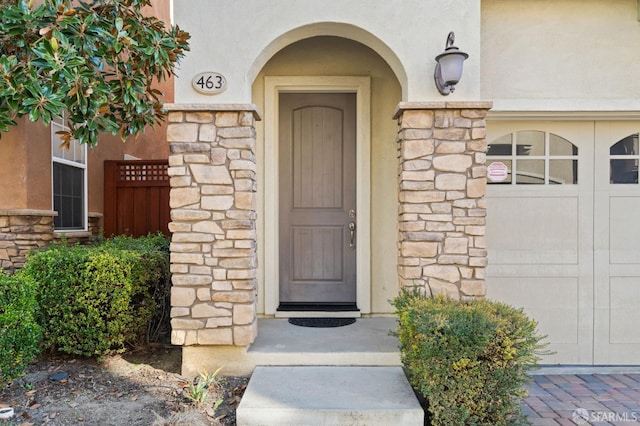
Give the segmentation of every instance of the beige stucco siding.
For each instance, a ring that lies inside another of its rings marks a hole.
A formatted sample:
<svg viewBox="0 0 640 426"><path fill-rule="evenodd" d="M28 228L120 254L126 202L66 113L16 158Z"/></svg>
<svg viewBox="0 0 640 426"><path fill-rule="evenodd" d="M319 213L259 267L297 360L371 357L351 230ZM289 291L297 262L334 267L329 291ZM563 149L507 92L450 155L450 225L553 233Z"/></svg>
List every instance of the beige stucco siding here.
<svg viewBox="0 0 640 426"><path fill-rule="evenodd" d="M12 128L10 133L3 134L0 140L0 158L2 162L0 169L0 209L20 209L51 210L51 178L50 165L51 157L49 129L40 124L30 125L23 125L29 121L25 118L17 120L19 126Z"/></svg>
<svg viewBox="0 0 640 426"><path fill-rule="evenodd" d="M51 136L49 128L39 123L30 123L25 119L21 119L17 127L14 127L0 139L0 156L2 163L0 170L0 209L10 209L52 210L51 157ZM162 125L154 129L149 129L138 138L123 143L119 137L103 136L97 146L87 150L88 166L88 212L103 213L103 192L104 184L103 161L108 160L123 160L125 153L141 159L166 159L168 155L168 146L165 141L166 125Z"/></svg>
<svg viewBox="0 0 640 426"><path fill-rule="evenodd" d="M371 285L372 313L391 312L388 300L397 294L396 253L397 229L397 178L396 123L392 118L393 112L401 97L401 89L390 68L374 51L358 43L337 37L320 37L301 41L283 50L273 57L259 74L253 85L253 101L260 111L264 109L264 77L301 75L324 76L332 75L345 76L370 76L371 80L371 258ZM259 252L259 312L264 312L264 246L260 244L264 239L264 205L262 200L259 204L259 232L258 236ZM264 182L264 159L262 146L264 142L264 122L257 122L259 182ZM258 184L259 199L264 200L265 186Z"/></svg>
<svg viewBox="0 0 640 426"><path fill-rule="evenodd" d="M462 100L477 100L479 96L480 48L480 0L407 0L399 1L377 0L327 0L320 2L281 0L246 0L238 1L174 0L174 18L176 23L192 33L191 50L180 67L176 84L176 103L247 103L251 96L251 85L256 75L273 54L295 41L319 35L337 35L358 41L372 48L385 58L402 86L403 100L414 101L434 100L441 98L433 84L434 57L443 51L448 31L456 31L456 45L470 54L463 83L456 91L456 98ZM191 86L191 79L197 74L205 71L221 72L228 78L228 89L215 97L198 94Z"/></svg>
<svg viewBox="0 0 640 426"><path fill-rule="evenodd" d="M0 156L2 163L0 170L0 208L6 209L52 210L51 157L51 130L39 123L31 123L25 118L18 121L19 125L10 129L0 140ZM88 166L88 212L103 213L103 196L104 182L103 161L108 160L122 160L126 154L142 159L166 159L168 155L168 145L165 140L166 126L164 123L156 128L147 130L144 134L123 143L120 138L107 135L103 136L97 146L87 150Z"/></svg>
<svg viewBox="0 0 640 426"><path fill-rule="evenodd" d="M482 98L494 100L494 110L558 110L562 111L609 110L637 110L640 106L640 89L638 51L640 36L640 24L637 18L637 2L633 0L586 1L579 0L482 0L482 67L481 90Z"/></svg>

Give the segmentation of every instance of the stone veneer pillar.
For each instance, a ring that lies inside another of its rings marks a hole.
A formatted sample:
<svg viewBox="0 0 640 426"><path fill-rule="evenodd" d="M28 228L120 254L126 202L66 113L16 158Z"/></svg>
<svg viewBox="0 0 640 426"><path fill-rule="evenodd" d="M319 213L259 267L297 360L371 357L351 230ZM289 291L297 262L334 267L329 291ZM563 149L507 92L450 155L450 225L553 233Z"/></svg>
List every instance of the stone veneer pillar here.
<svg viewBox="0 0 640 426"><path fill-rule="evenodd" d="M253 342L257 333L256 306L256 161L255 120L260 119L253 105L169 105L168 127L167 135L170 147L169 161L171 222L168 229L172 232L171 245L171 266L172 278L171 305L172 343L178 345L223 345L246 346Z"/></svg>
<svg viewBox="0 0 640 426"><path fill-rule="evenodd" d="M486 296L485 269L487 263L487 254L485 240L486 206L484 198L486 190L486 142L485 117L492 104L488 102L454 102L410 103L400 103L395 116L398 120L399 192L399 250L398 273L400 287L418 289L428 295L443 293L455 299Z"/></svg>

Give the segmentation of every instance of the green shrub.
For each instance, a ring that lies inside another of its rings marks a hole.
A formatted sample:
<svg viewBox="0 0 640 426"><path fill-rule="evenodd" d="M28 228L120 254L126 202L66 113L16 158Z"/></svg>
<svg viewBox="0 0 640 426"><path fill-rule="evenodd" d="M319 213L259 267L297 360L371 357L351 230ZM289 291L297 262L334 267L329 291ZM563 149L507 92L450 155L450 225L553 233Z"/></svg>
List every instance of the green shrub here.
<svg viewBox="0 0 640 426"><path fill-rule="evenodd" d="M527 371L537 366L538 356L544 346L536 331L536 322L528 318L522 311L501 303L479 300L457 302L440 297L430 298L404 292L393 301L399 319L398 334L402 361L410 382L416 391L428 400L430 417L433 425L511 425L525 422L520 412L519 401L526 393L522 386L530 380Z"/></svg>
<svg viewBox="0 0 640 426"><path fill-rule="evenodd" d="M36 321L36 284L22 273L11 275L0 273L0 386L20 376L26 367L37 355L42 331Z"/></svg>
<svg viewBox="0 0 640 426"><path fill-rule="evenodd" d="M125 350L125 344L140 344L149 336L149 326L158 312L165 310L165 304L158 306L154 297L158 298L157 289L168 285L168 251L164 252L165 243L160 244L151 237L137 241L131 238L120 237L114 240L107 240L95 246L80 246L52 245L48 249L30 255L23 271L39 283L38 301L41 307L40 320L44 332L43 345L45 349L83 356L100 356ZM163 298L165 303L167 290Z"/></svg>
<svg viewBox="0 0 640 426"><path fill-rule="evenodd" d="M153 300L153 315L148 323L146 335L146 340L157 342L163 339L168 340L171 331L170 322L170 315L171 305L170 300L171 284L169 239L160 232L143 237L136 238L124 236L117 236L105 241L104 246L122 250L131 250L140 254L139 262L141 275L138 279L144 283L150 293Z"/></svg>

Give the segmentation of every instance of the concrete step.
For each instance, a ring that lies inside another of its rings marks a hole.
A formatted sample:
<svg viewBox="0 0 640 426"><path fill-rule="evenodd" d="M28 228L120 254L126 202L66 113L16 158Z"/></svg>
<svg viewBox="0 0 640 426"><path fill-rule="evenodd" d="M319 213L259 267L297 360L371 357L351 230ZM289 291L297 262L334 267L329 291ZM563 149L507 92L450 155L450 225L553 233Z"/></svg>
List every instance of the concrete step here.
<svg viewBox="0 0 640 426"><path fill-rule="evenodd" d="M301 327L289 324L286 319L260 319L258 325L258 336L247 352L247 359L255 365L289 366L302 365L327 365L396 366L401 365L397 338L390 333L397 329L397 320L392 317L380 317L376 318L358 318L355 323L344 327L322 328Z"/></svg>
<svg viewBox="0 0 640 426"><path fill-rule="evenodd" d="M262 318L258 320L258 336L248 349L243 347L217 346L183 346L183 375L196 377L203 368L213 371L223 365L223 375L250 375L257 366L401 366L401 361L398 347L398 339L390 333L397 329L397 320L393 317L368 317L357 319L355 323L343 327L323 328L302 327L290 324L286 319Z"/></svg>
<svg viewBox="0 0 640 426"><path fill-rule="evenodd" d="M237 426L274 425L405 425L422 426L424 421L424 413L400 367L328 366L260 366L255 369L236 412Z"/></svg>

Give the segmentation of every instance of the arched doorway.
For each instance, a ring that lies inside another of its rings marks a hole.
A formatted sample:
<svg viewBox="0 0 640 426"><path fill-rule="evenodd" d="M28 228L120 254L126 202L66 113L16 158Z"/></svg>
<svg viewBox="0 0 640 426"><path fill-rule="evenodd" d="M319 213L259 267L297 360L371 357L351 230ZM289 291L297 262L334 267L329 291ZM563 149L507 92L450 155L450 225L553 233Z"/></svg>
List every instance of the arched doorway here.
<svg viewBox="0 0 640 426"><path fill-rule="evenodd" d="M340 244L346 257L355 255L355 299L340 308L367 313L381 313L392 312L387 301L395 295L397 278L395 262L390 262L389 254L395 251L397 211L397 182L395 134L397 129L391 116L402 95L400 85L389 65L373 50L355 41L329 36L322 36L303 40L288 46L268 61L256 78L253 87L254 102L264 113L264 125L257 128L259 165L263 172L263 185L258 190L263 202L258 208L260 228L258 240L260 256L259 293L264 314L289 315L278 310L286 300L281 298L283 268L291 269L292 255L282 260L282 227L283 219L280 192L283 173L289 173L281 165L279 142L281 97L290 94L306 94L312 97L338 94L352 96L355 109L352 122L355 134L355 167L352 188L344 190L353 194L355 201L353 206L341 206L344 222L332 238L324 230L326 246L316 240L315 249L335 254L330 245ZM346 265L344 257L321 261L313 249L307 248L306 262L317 264L314 274L331 264L343 269ZM308 106L316 107L320 105L317 101L311 101ZM345 167L340 174L344 176L349 167ZM301 251L289 248L291 254ZM324 297L321 303L332 299Z"/></svg>

